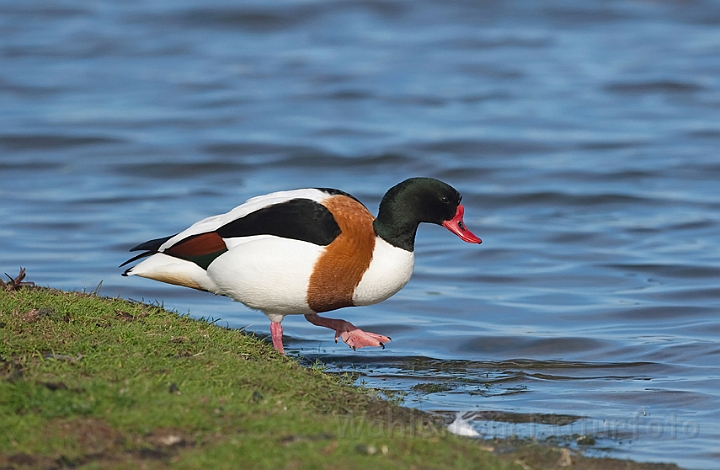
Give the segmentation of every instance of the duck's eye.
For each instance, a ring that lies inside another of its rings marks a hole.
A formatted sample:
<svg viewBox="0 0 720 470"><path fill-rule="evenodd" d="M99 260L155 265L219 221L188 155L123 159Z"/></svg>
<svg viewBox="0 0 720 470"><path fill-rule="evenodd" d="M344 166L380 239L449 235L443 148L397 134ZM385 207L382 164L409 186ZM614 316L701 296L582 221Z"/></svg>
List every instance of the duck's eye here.
<svg viewBox="0 0 720 470"><path fill-rule="evenodd" d="M450 200L446 197L445 196L441 197L441 201L444 203L448 203L449 201Z"/></svg>

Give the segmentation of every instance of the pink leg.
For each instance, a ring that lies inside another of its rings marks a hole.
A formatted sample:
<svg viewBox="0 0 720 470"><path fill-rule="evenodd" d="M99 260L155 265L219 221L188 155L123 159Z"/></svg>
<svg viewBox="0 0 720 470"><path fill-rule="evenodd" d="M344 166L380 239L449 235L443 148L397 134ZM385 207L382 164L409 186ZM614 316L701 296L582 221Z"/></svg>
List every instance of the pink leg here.
<svg viewBox="0 0 720 470"><path fill-rule="evenodd" d="M280 322L271 322L270 328L272 340L274 348L282 354L285 355L282 339L283 333L283 329Z"/></svg>
<svg viewBox="0 0 720 470"><path fill-rule="evenodd" d="M392 341L389 337L377 334L366 332L358 328L351 323L343 320L320 317L316 314L306 314L305 317L310 323L335 330L335 342L337 343L339 337L342 337L343 341L350 346L353 350L367 346L379 346L385 348L384 343Z"/></svg>

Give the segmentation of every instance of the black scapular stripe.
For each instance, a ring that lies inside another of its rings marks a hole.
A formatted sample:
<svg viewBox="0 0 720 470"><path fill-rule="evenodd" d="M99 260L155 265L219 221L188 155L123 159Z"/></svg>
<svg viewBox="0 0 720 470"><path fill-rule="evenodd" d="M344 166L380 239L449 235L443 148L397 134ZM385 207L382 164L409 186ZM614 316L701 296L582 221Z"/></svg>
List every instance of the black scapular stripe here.
<svg viewBox="0 0 720 470"><path fill-rule="evenodd" d="M341 231L331 212L324 206L311 199L295 199L265 207L233 221L217 229L217 233L224 238L242 237L265 234L309 242L321 246L327 246L339 235Z"/></svg>

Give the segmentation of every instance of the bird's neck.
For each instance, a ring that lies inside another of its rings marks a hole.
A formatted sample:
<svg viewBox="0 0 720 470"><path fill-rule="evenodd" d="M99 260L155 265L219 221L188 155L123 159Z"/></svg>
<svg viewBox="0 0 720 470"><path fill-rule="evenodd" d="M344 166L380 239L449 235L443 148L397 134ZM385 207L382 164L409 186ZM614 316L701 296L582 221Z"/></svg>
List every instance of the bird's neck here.
<svg viewBox="0 0 720 470"><path fill-rule="evenodd" d="M397 214L389 215L387 211L383 211L382 207L377 217L372 224L376 235L380 237L392 245L410 252L414 252L414 242L419 222Z"/></svg>

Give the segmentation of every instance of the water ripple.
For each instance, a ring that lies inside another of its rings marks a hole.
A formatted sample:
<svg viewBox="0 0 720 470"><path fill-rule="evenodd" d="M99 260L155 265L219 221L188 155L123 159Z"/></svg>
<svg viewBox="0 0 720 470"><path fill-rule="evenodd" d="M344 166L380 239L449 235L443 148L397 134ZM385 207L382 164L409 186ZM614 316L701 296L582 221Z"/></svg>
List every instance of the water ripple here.
<svg viewBox="0 0 720 470"><path fill-rule="evenodd" d="M0 138L0 144L10 150L20 151L23 150L52 150L85 146L124 143L121 139L107 137L91 136L46 135L2 135Z"/></svg>
<svg viewBox="0 0 720 470"><path fill-rule="evenodd" d="M415 275L401 292L381 304L329 314L394 338L385 350L365 348L356 352L334 342L332 333L291 315L284 320L287 351L327 362L329 370L359 375L368 386L406 393L406 405L427 409L480 412L473 426L545 415L587 417L547 433L574 435L573 425L600 425L640 417L640 430L671 422L696 423L702 432L690 439L642 434L627 441L592 431L612 456L677 462L691 468L716 469L719 413L720 198L717 191L720 90L717 31L719 2L489 2L405 0L332 0L188 4L169 1L106 3L7 0L0 5L0 218L0 273L26 266L30 281L72 290L94 290L102 280L102 295L158 300L182 313L222 319L222 324L268 335L267 318L228 299L120 275L129 246L178 231L197 220L226 211L254 195L297 187L335 187L352 193L374 211L386 190L409 176L443 178L462 191L466 224L484 240L482 245L466 245L439 226L424 223L417 232Z"/></svg>
<svg viewBox="0 0 720 470"><path fill-rule="evenodd" d="M720 275L720 268L713 266L705 266L693 264L624 264L613 264L601 265L604 267L618 270L627 273L637 273L648 274L654 276L676 278L680 279L693 278L701 279L706 278L713 278L717 279Z"/></svg>

